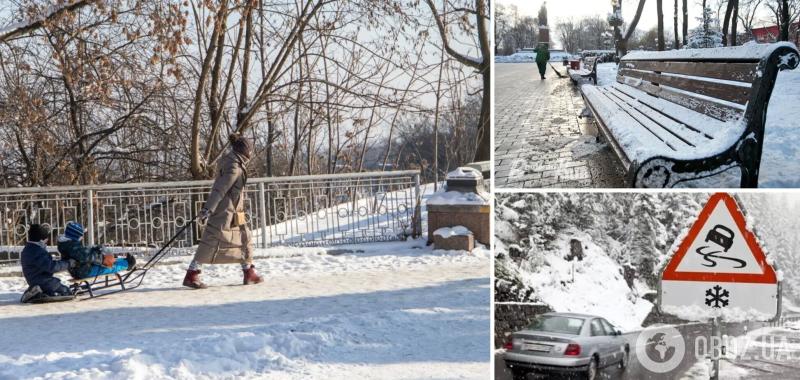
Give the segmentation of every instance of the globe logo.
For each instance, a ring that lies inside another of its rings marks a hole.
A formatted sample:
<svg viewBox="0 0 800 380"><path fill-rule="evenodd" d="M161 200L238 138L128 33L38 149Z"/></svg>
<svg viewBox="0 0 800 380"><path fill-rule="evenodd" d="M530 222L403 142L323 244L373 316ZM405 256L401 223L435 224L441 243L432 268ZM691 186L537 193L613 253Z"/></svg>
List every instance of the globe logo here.
<svg viewBox="0 0 800 380"><path fill-rule="evenodd" d="M636 345L636 356L638 360L646 370L657 373L665 373L673 370L678 367L685 354L685 342L680 332L672 326L660 326L647 328L641 332L637 338Z"/></svg>

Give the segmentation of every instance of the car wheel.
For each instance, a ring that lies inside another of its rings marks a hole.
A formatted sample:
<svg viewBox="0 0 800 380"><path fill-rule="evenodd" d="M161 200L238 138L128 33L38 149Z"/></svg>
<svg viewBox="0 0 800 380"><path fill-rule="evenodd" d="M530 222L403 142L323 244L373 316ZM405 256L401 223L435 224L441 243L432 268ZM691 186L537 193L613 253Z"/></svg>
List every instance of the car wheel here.
<svg viewBox="0 0 800 380"><path fill-rule="evenodd" d="M597 378L598 370L597 359L593 357L589 364L589 367L586 373L587 380L596 380Z"/></svg>
<svg viewBox="0 0 800 380"><path fill-rule="evenodd" d="M629 361L629 349L626 345L623 350L623 356L620 362L619 363L619 368L623 370L627 368Z"/></svg>

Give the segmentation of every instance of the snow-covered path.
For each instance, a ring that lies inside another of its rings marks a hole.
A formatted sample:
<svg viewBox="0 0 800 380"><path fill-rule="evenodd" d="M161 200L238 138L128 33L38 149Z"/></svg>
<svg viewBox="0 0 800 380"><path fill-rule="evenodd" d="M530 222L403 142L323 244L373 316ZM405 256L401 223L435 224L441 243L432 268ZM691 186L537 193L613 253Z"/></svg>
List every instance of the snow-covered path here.
<svg viewBox="0 0 800 380"><path fill-rule="evenodd" d="M0 378L266 378L285 379L314 378L487 378L489 371L489 253L483 249L475 253L432 251L422 240L349 247L366 251L331 256L319 248L286 248L279 252L287 257L256 260L256 267L267 276L265 284L241 287L241 270L235 265L204 267L204 278L211 288L195 291L179 287L186 263L158 267L148 277L144 289L88 301L40 305L17 304L22 282L18 277L0 277Z"/></svg>

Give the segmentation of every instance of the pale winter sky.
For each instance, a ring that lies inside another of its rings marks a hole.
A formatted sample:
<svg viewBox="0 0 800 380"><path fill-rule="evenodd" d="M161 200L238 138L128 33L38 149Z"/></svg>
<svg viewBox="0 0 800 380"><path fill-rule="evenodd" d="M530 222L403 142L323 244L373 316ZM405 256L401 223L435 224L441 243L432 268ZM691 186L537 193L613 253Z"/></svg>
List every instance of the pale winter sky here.
<svg viewBox="0 0 800 380"><path fill-rule="evenodd" d="M558 21L573 18L577 19L585 16L600 15L604 17L611 12L611 0L548 0L547 5L549 25L553 28ZM505 6L513 5L517 6L520 16L531 16L536 17L543 0L497 0L497 4L501 4ZM648 0L645 5L637 29L648 30L656 26L657 22L656 0ZM673 27L674 0L663 0L663 8L665 29L672 31ZM689 29L696 27L698 23L695 17L699 17L701 10L701 2L697 0L687 0L689 11ZM623 17L627 23L633 19L638 4L638 0L623 0ZM756 25L766 24L770 25L775 23L770 20L770 14L763 9L760 13L761 22L756 22ZM707 2L714 12L720 0L708 0ZM679 24L682 20L682 8L679 8ZM679 7L682 6L683 0L679 0ZM556 37L552 32L550 37Z"/></svg>

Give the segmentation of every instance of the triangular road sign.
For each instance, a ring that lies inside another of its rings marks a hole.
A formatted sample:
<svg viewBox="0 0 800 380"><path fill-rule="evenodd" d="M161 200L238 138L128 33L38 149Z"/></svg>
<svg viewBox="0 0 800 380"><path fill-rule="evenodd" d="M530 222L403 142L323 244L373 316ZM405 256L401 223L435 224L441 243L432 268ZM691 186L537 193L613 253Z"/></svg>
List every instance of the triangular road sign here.
<svg viewBox="0 0 800 380"><path fill-rule="evenodd" d="M723 192L712 195L665 269L662 275L662 280L749 283L777 283L777 277L772 267L768 264L765 256L754 234L746 228L745 218L733 197Z"/></svg>
<svg viewBox="0 0 800 380"><path fill-rule="evenodd" d="M774 269L768 262L754 234L748 230L744 215L732 196L722 193L712 195L662 273L658 294L660 311L689 320L703 320L717 316L729 321L738 320L775 320L780 314L780 285Z"/></svg>

